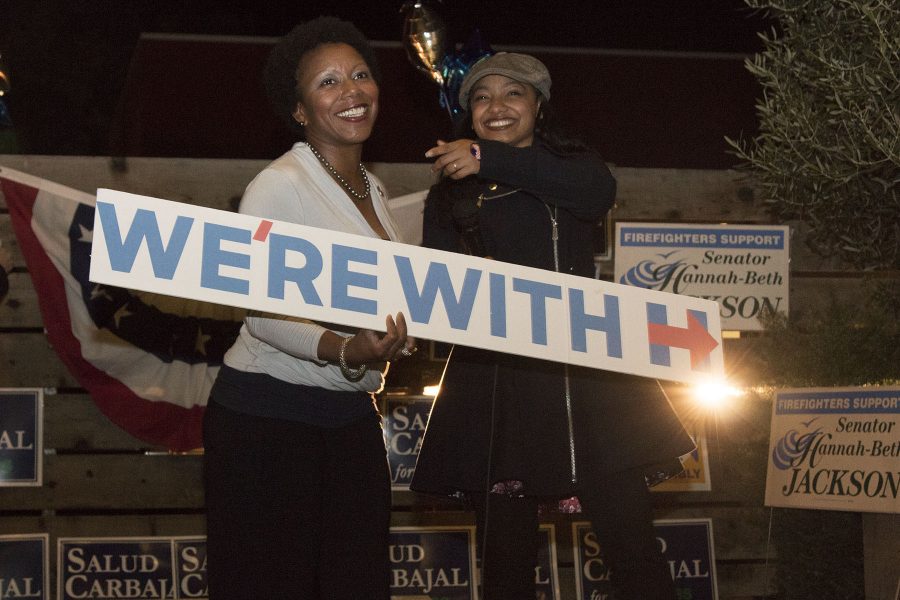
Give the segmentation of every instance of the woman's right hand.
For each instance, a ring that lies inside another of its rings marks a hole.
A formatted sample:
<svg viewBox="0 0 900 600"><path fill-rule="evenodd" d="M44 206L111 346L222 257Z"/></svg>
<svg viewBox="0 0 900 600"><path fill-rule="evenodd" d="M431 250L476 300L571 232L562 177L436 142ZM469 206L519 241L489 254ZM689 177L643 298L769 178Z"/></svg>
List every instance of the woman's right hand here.
<svg viewBox="0 0 900 600"><path fill-rule="evenodd" d="M433 173L442 172L444 176L454 179L461 179L470 175L477 175L480 171L480 159L475 157L472 151L474 140L468 139L461 139L449 142L437 139L437 145L431 148L425 153L426 158L435 158L431 168Z"/></svg>

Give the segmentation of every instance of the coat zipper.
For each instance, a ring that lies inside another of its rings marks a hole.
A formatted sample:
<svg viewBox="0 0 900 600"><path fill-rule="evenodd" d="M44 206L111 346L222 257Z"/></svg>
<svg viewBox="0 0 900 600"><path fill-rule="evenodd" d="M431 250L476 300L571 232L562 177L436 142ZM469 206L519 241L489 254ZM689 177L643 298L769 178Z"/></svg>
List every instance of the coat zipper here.
<svg viewBox="0 0 900 600"><path fill-rule="evenodd" d="M575 453L574 431L572 409L570 382L568 363L564 364L564 379L565 401L568 431L571 484L577 484L577 477ZM553 243L554 261L555 272L560 273L558 238L558 207L556 206L551 210L550 206L545 204L549 214L552 228L551 238Z"/></svg>

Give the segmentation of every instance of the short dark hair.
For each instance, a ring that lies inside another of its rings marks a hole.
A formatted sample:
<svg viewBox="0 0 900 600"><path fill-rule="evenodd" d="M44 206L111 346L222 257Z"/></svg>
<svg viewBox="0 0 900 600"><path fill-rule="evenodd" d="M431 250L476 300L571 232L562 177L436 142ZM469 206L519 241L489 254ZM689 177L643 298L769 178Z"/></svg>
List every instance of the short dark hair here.
<svg viewBox="0 0 900 600"><path fill-rule="evenodd" d="M263 73L263 80L267 96L277 116L301 139L305 139L304 130L292 117L298 101L297 92L297 70L302 57L307 53L324 44L335 43L344 43L354 48L366 62L376 83L381 84L381 76L374 50L366 38L354 24L334 17L322 16L315 19L299 24L277 42L269 54Z"/></svg>

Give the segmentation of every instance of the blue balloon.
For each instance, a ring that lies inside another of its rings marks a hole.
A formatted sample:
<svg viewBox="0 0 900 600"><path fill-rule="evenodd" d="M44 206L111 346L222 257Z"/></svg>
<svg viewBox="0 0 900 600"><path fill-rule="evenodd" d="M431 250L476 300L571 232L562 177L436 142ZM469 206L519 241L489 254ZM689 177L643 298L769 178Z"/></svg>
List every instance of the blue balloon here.
<svg viewBox="0 0 900 600"><path fill-rule="evenodd" d="M13 125L9 112L5 104L1 98L0 100L0 127L7 128L11 128Z"/></svg>
<svg viewBox="0 0 900 600"><path fill-rule="evenodd" d="M462 82L473 65L480 60L496 53L483 39L479 30L475 29L465 44L452 53L448 53L444 58L441 64L441 70L443 77L443 85L441 86L440 105L448 111L454 120L464 112L459 103L459 92Z"/></svg>

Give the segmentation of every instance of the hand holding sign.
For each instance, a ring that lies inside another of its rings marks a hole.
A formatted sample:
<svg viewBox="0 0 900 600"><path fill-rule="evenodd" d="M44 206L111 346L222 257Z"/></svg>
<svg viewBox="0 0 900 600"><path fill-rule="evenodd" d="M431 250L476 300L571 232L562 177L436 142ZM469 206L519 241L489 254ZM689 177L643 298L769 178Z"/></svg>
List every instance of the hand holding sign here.
<svg viewBox="0 0 900 600"><path fill-rule="evenodd" d="M362 329L348 341L345 350L345 359L350 365L377 362L395 361L412 354L416 346L416 339L408 336L406 320L402 312L393 317L389 314L385 320L385 335L370 329ZM320 358L338 361L339 348L332 358L323 355L320 349ZM339 343L343 340L331 340Z"/></svg>

